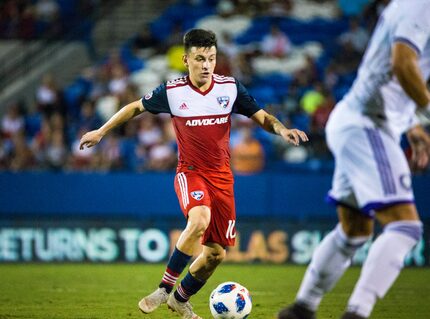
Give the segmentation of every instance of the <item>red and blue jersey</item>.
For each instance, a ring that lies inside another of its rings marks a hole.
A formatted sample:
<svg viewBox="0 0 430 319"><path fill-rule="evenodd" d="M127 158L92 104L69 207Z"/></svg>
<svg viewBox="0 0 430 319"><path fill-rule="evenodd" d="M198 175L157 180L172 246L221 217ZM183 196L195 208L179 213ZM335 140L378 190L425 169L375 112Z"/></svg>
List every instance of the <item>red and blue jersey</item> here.
<svg viewBox="0 0 430 319"><path fill-rule="evenodd" d="M176 135L179 152L178 171L189 168L202 172L206 176L210 177L212 182L220 186L226 183L232 183L233 179L230 167L230 158L229 145L231 122L231 113L237 113L250 117L261 109L242 84L232 77L227 77L214 74L210 86L206 91L202 92L192 84L188 76L169 81L159 86L152 92L142 98L143 107L148 111L155 114L162 113L171 113L172 120Z"/></svg>

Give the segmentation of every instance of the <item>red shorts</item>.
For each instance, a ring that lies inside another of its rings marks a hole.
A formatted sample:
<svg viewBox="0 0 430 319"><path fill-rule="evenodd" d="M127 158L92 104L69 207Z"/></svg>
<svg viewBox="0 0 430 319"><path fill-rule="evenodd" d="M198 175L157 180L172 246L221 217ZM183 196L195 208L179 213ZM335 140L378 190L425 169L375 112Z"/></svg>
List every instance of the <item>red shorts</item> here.
<svg viewBox="0 0 430 319"><path fill-rule="evenodd" d="M177 173L175 179L174 186L183 214L187 217L190 209L194 207L203 205L209 207L211 211L211 221L202 238L202 244L209 242L218 243L224 247L229 246L234 246L236 234L235 223L236 219L235 208L233 183L224 189L218 188L212 185L207 177L203 177L200 173L193 171L183 171Z"/></svg>

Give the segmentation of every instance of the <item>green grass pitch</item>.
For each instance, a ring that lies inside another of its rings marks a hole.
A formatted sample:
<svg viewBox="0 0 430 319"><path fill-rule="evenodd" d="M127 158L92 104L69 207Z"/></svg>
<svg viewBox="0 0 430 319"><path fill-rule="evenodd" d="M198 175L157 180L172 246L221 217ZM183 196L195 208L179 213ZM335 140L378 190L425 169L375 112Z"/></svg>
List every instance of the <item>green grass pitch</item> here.
<svg viewBox="0 0 430 319"><path fill-rule="evenodd" d="M151 314L143 316L137 308L137 302L143 296L151 292L158 284L165 266L160 264L155 265L145 264L2 264L0 268L0 319L12 318L39 319L117 319L123 318L158 319L179 318L164 306ZM220 283L226 281L236 281L244 285L250 290L253 300L253 310L249 319L273 319L280 308L293 300L306 267L287 265L254 265L244 264L240 265L222 264L199 294L192 299L195 312L206 319L211 319L208 302L210 291ZM377 304L371 318L378 319L426 319L430 318L430 269L407 268L403 272L387 296ZM339 318L359 273L359 268L351 268L345 275L334 290L326 296L318 313L318 319Z"/></svg>

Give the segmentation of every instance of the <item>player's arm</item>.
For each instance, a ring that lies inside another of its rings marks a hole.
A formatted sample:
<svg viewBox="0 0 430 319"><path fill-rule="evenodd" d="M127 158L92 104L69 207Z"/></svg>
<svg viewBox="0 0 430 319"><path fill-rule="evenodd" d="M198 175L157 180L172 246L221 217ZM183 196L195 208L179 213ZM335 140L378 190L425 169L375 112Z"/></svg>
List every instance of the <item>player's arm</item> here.
<svg viewBox="0 0 430 319"><path fill-rule="evenodd" d="M420 107L426 107L430 102L430 94L427 89L425 80L422 75L418 62L418 54L412 47L402 42L395 42L393 46L392 55L392 70L404 90L415 103Z"/></svg>
<svg viewBox="0 0 430 319"><path fill-rule="evenodd" d="M278 119L264 110L262 108L250 117L265 130L271 133L279 135L287 142L297 146L300 144L300 141L306 142L308 139L306 133L297 129L289 129L284 126Z"/></svg>
<svg viewBox="0 0 430 319"><path fill-rule="evenodd" d="M87 147L91 147L99 143L102 138L112 129L120 125L145 111L141 100L138 100L128 104L122 108L116 113L102 126L99 129L91 131L83 135L80 141L80 149L82 149L86 146Z"/></svg>

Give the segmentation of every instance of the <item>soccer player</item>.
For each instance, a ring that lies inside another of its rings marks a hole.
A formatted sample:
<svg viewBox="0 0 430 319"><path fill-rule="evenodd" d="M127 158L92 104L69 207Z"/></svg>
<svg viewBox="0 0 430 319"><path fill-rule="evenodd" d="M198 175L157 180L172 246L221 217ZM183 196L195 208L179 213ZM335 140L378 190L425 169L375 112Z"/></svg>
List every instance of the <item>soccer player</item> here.
<svg viewBox="0 0 430 319"><path fill-rule="evenodd" d="M217 44L216 36L213 32L200 29L194 29L185 34L183 63L188 69L188 75L161 85L152 92L140 99L125 106L114 115L99 129L87 133L81 138L80 148L95 146L113 128L146 111L156 114L167 113L171 115L176 135L179 151L179 158L174 185L180 206L188 222L176 244L158 288L139 302L138 306L143 313L151 313L164 303L184 319L199 319L200 317L194 313L188 299L199 291L226 255L225 247L235 245L236 229L235 207L233 189L233 177L230 167L229 143L231 122L231 114L235 112L250 117L264 129L274 134L280 135L286 142L295 145L309 140L304 132L294 129L288 129L277 119L260 108L241 83L231 77L221 76L213 73L216 64ZM200 241L203 246L202 252L191 265L174 293L172 292L178 278L186 267L194 252L195 244Z"/></svg>
<svg viewBox="0 0 430 319"><path fill-rule="evenodd" d="M372 235L375 218L384 228L371 247L342 319L360 319L369 317L377 300L383 298L398 276L404 264L404 259L421 237L422 225L415 205L411 182L411 172L406 158L400 146L401 133L406 132L413 151L412 164L421 169L427 167L430 150L430 138L415 117L415 112L430 116L430 95L425 82L430 73L430 0L393 0L383 11L359 68L358 75L349 92L338 104L330 116L326 129L327 142L335 158L335 168L332 185L328 198L337 205L339 223L323 240L316 249L303 279L294 303L278 312L278 319L315 319L315 314L325 293L332 289L350 264L354 254Z"/></svg>

